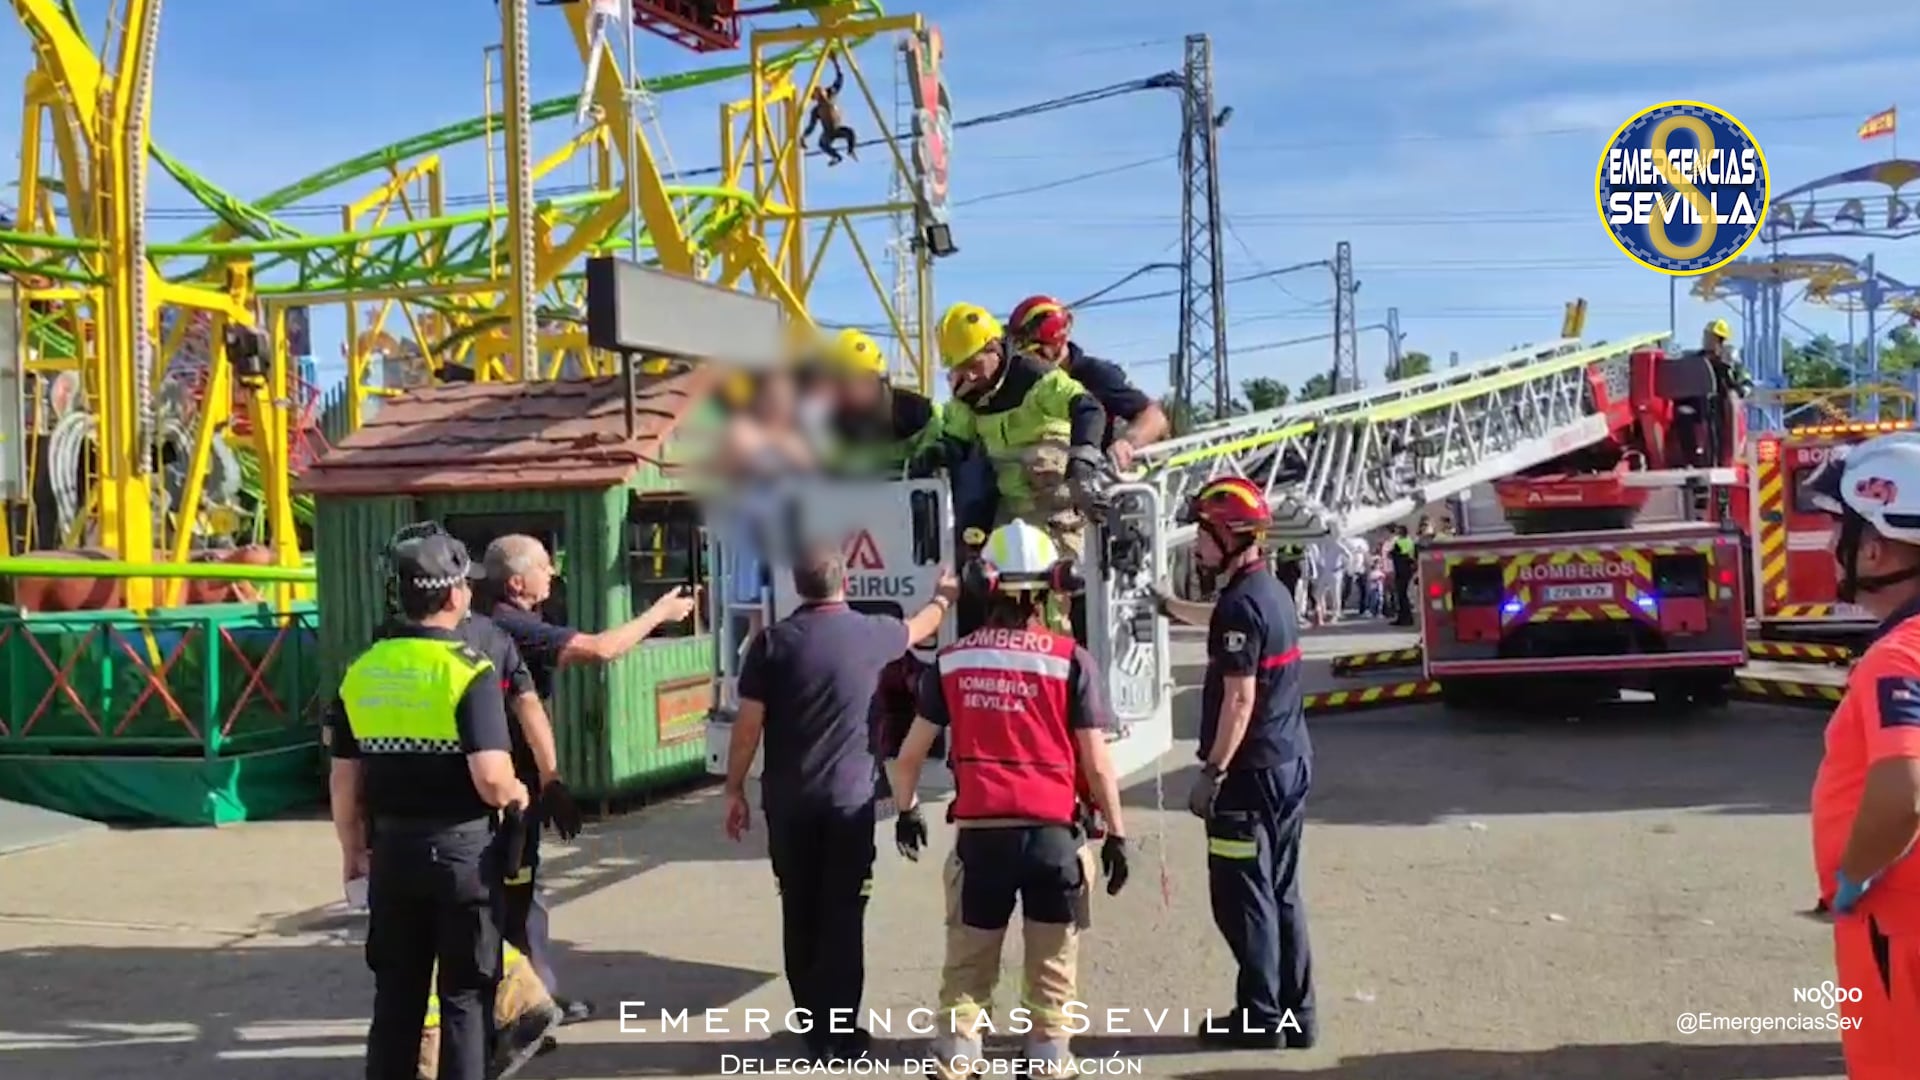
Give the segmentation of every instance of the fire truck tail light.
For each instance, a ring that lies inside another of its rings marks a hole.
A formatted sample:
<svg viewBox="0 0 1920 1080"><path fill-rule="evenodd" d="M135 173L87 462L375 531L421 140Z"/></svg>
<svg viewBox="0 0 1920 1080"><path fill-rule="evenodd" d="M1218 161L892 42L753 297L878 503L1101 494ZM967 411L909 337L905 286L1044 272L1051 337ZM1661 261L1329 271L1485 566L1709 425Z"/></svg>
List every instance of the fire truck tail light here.
<svg viewBox="0 0 1920 1080"><path fill-rule="evenodd" d="M1435 582L1429 586L1429 594L1431 598L1438 599L1442 597L1445 592L1445 588L1441 583Z"/></svg>
<svg viewBox="0 0 1920 1080"><path fill-rule="evenodd" d="M1722 568L1718 574L1718 581L1720 585L1731 587L1735 582L1735 574L1732 570Z"/></svg>

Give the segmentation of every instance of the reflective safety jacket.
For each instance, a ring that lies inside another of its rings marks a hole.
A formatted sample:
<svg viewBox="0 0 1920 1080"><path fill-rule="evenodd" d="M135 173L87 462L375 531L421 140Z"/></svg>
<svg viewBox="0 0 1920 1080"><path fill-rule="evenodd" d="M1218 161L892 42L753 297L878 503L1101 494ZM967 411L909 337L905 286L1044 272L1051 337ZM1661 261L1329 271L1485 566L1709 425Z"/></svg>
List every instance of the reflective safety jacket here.
<svg viewBox="0 0 1920 1080"><path fill-rule="evenodd" d="M999 384L984 400L971 404L957 400L947 402L943 409L942 435L960 451L969 443L979 443L993 464L1003 517L1021 517L1033 511L1034 495L1027 468L1027 452L1050 442L1063 450L1080 445L1098 450L1106 427L1106 414L1096 399L1079 382L1061 370L1021 353L1006 360L1006 371Z"/></svg>
<svg viewBox="0 0 1920 1080"><path fill-rule="evenodd" d="M1075 822L1079 787L1076 749L1070 725L1071 677L1075 643L1071 636L1038 629L1015 630L984 627L941 651L936 661L949 719L950 759L957 789L951 815L955 820L1014 819L1071 825Z"/></svg>
<svg viewBox="0 0 1920 1080"><path fill-rule="evenodd" d="M474 679L494 668L486 657L460 641L418 637L392 637L375 642L350 665L341 681L340 696L353 737L364 756L403 755L462 754L456 715L457 706Z"/></svg>

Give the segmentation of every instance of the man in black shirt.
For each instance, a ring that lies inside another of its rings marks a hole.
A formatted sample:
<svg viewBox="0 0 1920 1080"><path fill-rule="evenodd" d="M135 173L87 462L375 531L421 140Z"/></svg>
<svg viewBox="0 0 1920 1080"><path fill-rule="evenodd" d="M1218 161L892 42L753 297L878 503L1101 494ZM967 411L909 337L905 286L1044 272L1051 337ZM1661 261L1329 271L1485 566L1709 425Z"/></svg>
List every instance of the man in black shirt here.
<svg viewBox="0 0 1920 1080"><path fill-rule="evenodd" d="M341 684L342 707L332 720L330 794L345 880L368 879L370 913L366 955L377 986L366 1070L369 1080L413 1080L436 963L442 1020L441 1080L484 1080L492 1041L493 1000L502 965L499 916L500 854L494 842L494 810L525 811L530 794L513 773L507 715L492 662L460 640L458 629L470 606L472 566L462 545L448 536L432 535L402 541L391 554L405 626L370 647L349 666Z"/></svg>
<svg viewBox="0 0 1920 1080"><path fill-rule="evenodd" d="M690 590L681 590L660 599L644 613L612 631L595 634L548 622L541 609L550 599L555 573L551 556L537 538L516 534L495 539L484 554L485 576L500 601L490 611L491 620L514 641L530 672L535 692L543 702L551 701L558 669L576 663L609 663L625 655L660 627L686 619L696 606ZM548 911L537 884L542 823L554 823L564 839L579 831L579 815L558 770L557 754L551 757L551 773L532 752L515 762L521 777L534 790L535 800L521 874L506 886L506 938L526 954L571 1025L591 1018L595 1009L590 1001L562 997L553 965Z"/></svg>
<svg viewBox="0 0 1920 1080"><path fill-rule="evenodd" d="M739 842L751 827L746 782L765 731L762 795L769 836L769 854L781 897L786 972L795 1006L811 1021L807 1034L810 1050L823 1058L858 1058L864 1053L869 1036L851 1023L864 991L864 918L875 854L875 795L878 770L867 720L883 669L917 642L936 635L958 589L958 580L946 572L933 600L908 620L857 612L845 603L845 565L837 547L819 547L797 559L792 576L803 606L755 637L742 664L728 762L726 831Z"/></svg>

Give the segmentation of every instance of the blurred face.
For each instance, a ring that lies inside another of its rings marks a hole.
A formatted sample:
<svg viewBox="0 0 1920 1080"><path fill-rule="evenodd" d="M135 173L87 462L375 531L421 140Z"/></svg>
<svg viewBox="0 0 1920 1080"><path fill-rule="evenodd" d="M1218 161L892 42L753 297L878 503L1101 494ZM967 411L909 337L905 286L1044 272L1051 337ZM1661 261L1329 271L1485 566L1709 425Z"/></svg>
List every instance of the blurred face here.
<svg viewBox="0 0 1920 1080"><path fill-rule="evenodd" d="M1045 362L1056 366L1065 362L1069 354L1069 348L1066 342L1051 345L1035 343L1028 345L1026 351L1031 355Z"/></svg>
<svg viewBox="0 0 1920 1080"><path fill-rule="evenodd" d="M525 556L525 566L509 578L508 587L514 590L514 594L532 604L537 605L546 602L551 594L555 571L549 553L542 547L537 547Z"/></svg>
<svg viewBox="0 0 1920 1080"><path fill-rule="evenodd" d="M767 376L761 387L753 410L756 417L766 423L777 424L786 422L792 415L795 398L795 391L791 378L784 373L775 373Z"/></svg>
<svg viewBox="0 0 1920 1080"><path fill-rule="evenodd" d="M1226 559L1226 553L1211 530L1203 528L1198 532L1195 542L1197 555L1204 566L1217 569L1223 565Z"/></svg>
<svg viewBox="0 0 1920 1080"><path fill-rule="evenodd" d="M473 592L471 583L464 581L450 590L449 607L459 617L463 619L470 613L472 604Z"/></svg>
<svg viewBox="0 0 1920 1080"><path fill-rule="evenodd" d="M834 381L834 390L838 404L845 408L857 410L872 406L880 399L882 387L881 380L874 376L857 372L847 372L839 375Z"/></svg>

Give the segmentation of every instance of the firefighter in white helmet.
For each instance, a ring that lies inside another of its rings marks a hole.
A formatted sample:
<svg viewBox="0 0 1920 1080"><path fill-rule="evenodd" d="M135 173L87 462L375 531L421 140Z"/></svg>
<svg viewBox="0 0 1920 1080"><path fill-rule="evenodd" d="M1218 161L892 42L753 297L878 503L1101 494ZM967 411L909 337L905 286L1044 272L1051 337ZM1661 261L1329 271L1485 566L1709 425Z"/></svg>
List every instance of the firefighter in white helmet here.
<svg viewBox="0 0 1920 1080"><path fill-rule="evenodd" d="M1848 1076L1854 1080L1887 1080L1912 1076L1920 1055L1920 862L1909 857L1920 837L1920 433L1899 433L1862 442L1843 458L1831 458L1807 481L1805 497L1836 519L1831 545L1839 574L1838 599L1858 604L1882 620L1870 647L1853 665L1846 692L1826 729L1823 754L1811 798L1815 863L1821 902L1832 914L1837 983L1860 994L1837 1007L1856 1022L1841 1033Z"/></svg>
<svg viewBox="0 0 1920 1080"><path fill-rule="evenodd" d="M1090 890L1104 869L1109 895L1118 893L1129 877L1118 781L1106 748L1108 713L1098 689L1101 671L1086 649L1046 626L1043 614L1049 592L1078 592L1086 583L1045 530L1017 519L995 531L962 573L962 586L987 595L987 625L942 650L922 684L919 711L896 762L897 844L903 856L916 860L929 835L916 795L921 769L939 733L947 731L956 792L948 814L958 830L947 872L947 935L934 1049L943 1076L965 1075L979 1055L999 971L1003 941L1017 905L1023 918L1025 998L1007 1025L1026 1039L1024 1058L1063 1065L1070 1061L1067 1005L1076 999L1078 933L1090 924ZM1083 801L1091 801L1104 816L1107 832L1096 864L1081 827Z"/></svg>

